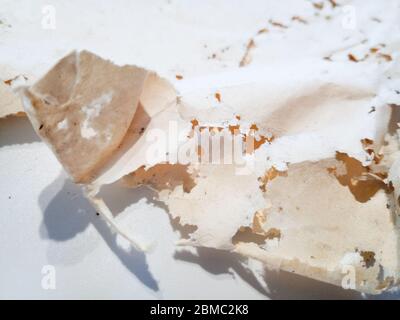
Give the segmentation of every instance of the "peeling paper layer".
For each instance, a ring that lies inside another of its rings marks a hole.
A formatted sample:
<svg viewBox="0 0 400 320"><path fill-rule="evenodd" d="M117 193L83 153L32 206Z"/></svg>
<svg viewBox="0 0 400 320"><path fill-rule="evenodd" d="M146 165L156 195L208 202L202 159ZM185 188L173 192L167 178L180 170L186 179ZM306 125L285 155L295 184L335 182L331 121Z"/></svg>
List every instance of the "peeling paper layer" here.
<svg viewBox="0 0 400 320"><path fill-rule="evenodd" d="M180 224L195 227L189 238L181 240L180 245L201 246L232 251L263 262L266 267L285 270L337 285L343 285L343 273L352 268L356 275L355 288L361 292L376 293L397 285L399 277L398 183L398 136L389 128L398 124L394 104L400 104L398 98L388 98L386 87L388 67L371 64L361 65L323 61L312 63L307 60L299 60L288 69L278 62L267 69L249 66L232 72L184 81L176 88L153 72L132 66L119 67L85 51L68 55L37 83L24 91L23 98L25 109L37 132L49 145L75 181L85 187L89 199L115 230L141 249L146 247L118 221L99 194L101 187L116 182L132 188L145 184L158 192L158 200L165 202L172 218L179 219ZM225 163L228 156L225 151L220 157L221 163L191 161L181 164L170 158L197 141L192 135L196 129L216 133L238 129L230 136L238 136L243 140L254 138L258 145L249 153L244 152L245 164ZM162 143L155 153L150 153L155 132L162 132L174 141L164 151Z"/></svg>

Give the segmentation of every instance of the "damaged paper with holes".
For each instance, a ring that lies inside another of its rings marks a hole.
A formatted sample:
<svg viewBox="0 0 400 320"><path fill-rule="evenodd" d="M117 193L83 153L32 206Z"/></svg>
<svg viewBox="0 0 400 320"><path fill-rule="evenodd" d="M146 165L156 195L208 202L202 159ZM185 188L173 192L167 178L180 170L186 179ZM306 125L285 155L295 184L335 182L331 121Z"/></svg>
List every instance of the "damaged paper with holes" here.
<svg viewBox="0 0 400 320"><path fill-rule="evenodd" d="M345 276L355 275L355 288L361 292L376 293L397 286L399 277L399 167L397 125L397 105L400 101L387 94L387 76L399 70L393 67L323 61L296 61L287 69L287 61L260 68L249 67L222 74L180 81L176 88L153 72L134 66L117 66L89 52L72 52L64 58L39 81L24 91L23 98L25 109L36 131L51 148L75 182L83 185L91 202L115 230L140 249L147 248L110 209L99 193L102 186L117 183L132 188L145 185L157 191L158 199L166 204L170 215L182 225L193 227L193 231L180 241L180 245L201 246L233 251L264 263L267 268L284 270L341 286ZM229 160L235 138L243 142L238 163ZM225 142L212 152L215 141L223 137ZM197 138L207 132L201 144Z"/></svg>

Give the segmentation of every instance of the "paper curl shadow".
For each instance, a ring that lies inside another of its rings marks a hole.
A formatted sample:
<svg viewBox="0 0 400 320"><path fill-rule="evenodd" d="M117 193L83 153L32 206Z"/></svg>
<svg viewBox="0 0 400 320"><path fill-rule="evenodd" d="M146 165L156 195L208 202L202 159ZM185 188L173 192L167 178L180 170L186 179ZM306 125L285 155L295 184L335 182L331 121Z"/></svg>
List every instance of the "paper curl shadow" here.
<svg viewBox="0 0 400 320"><path fill-rule="evenodd" d="M233 274L230 270L234 270L241 278L262 294L272 299L279 300L321 300L344 299L350 300L367 299L375 300L386 299L400 299L400 291L392 293L388 292L377 295L363 295L353 290L346 290L340 287L301 276L296 274L283 271L271 271L265 270L264 277L264 283L261 283L252 273L241 264L242 258L237 254L219 250L206 248L196 248L196 254L187 251L183 251L175 253L175 259L200 265L205 270L213 274Z"/></svg>
<svg viewBox="0 0 400 320"><path fill-rule="evenodd" d="M241 263L244 259L237 254L215 249L198 247L196 250L197 255L191 252L184 250L175 252L174 259L197 264L202 267L206 271L214 275L229 274L233 276L233 271L242 279L260 293L264 295L268 294L266 290L252 272L252 271L248 269Z"/></svg>
<svg viewBox="0 0 400 320"><path fill-rule="evenodd" d="M8 116L8 117L0 119L0 147L9 145L30 143L35 142L39 142L41 141L33 129L31 124L29 120L26 116Z"/></svg>
<svg viewBox="0 0 400 320"><path fill-rule="evenodd" d="M266 271L264 276L265 280L268 284L270 291L269 295L272 299L299 300L355 300L366 299L370 300L393 299L399 299L399 293L395 294L388 292L377 295L365 295L353 290L347 290L337 286L301 276L293 273L281 271Z"/></svg>
<svg viewBox="0 0 400 320"><path fill-rule="evenodd" d="M135 275L145 286L154 291L158 291L159 287L157 282L152 275L149 270L145 254L132 248L128 252L117 244L117 235L110 228L104 220L97 216L95 211L83 194L80 188L62 174L52 183L43 190L39 198L39 203L43 213L43 221L40 230L41 236L56 241L65 241L71 239L86 229L91 223L102 237L107 245L129 271ZM143 194L131 194L136 198L131 199L131 204L142 198Z"/></svg>

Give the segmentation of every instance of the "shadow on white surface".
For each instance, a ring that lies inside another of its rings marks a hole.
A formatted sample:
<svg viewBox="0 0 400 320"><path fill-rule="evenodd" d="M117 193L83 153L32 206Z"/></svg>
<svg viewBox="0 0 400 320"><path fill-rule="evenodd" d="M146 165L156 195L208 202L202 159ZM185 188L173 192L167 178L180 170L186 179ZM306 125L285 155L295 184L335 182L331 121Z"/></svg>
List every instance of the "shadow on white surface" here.
<svg viewBox="0 0 400 320"><path fill-rule="evenodd" d="M268 285L270 291L269 295L271 299L283 300L281 299L290 300L324 300L341 299L352 300L363 299L363 297L360 293L353 290L345 290L340 287L326 283L301 276L293 273L282 271L271 271L265 270L264 278Z"/></svg>
<svg viewBox="0 0 400 320"><path fill-rule="evenodd" d="M389 299L399 299L399 293L385 293L378 295L365 295L353 290L346 290L340 287L301 276L293 273L281 271L266 271L264 277L268 285L270 291L269 295L271 299L310 300L321 300L344 299L349 300L368 299L372 300Z"/></svg>
<svg viewBox="0 0 400 320"><path fill-rule="evenodd" d="M378 295L364 295L353 290L346 290L340 287L326 283L301 276L296 274L283 271L273 271L265 270L264 279L267 289L265 289L263 284L255 277L253 273L245 268L240 262L242 258L237 254L219 250L207 248L196 248L196 254L188 251L180 251L175 253L175 259L200 265L206 271L216 275L223 274L232 274L232 270L236 272L240 277L258 291L271 299L282 300L304 300L311 299L315 300L328 299L349 299L353 300L362 299L370 299L374 300L387 299L400 299L400 292L389 292Z"/></svg>
<svg viewBox="0 0 400 320"><path fill-rule="evenodd" d="M186 250L176 251L174 258L183 261L197 264L210 273L215 275L228 274L234 276L234 272L242 279L263 295L268 296L269 294L264 287L255 276L253 272L245 267L241 262L244 258L235 253L231 253L226 251L209 248L196 248L196 254Z"/></svg>
<svg viewBox="0 0 400 320"><path fill-rule="evenodd" d="M159 287L156 281L149 270L145 254L131 247L130 252L128 252L117 244L116 235L100 217L96 213L91 205L85 198L80 188L62 174L61 174L58 179L48 186L40 195L39 202L43 212L43 222L40 229L41 236L56 241L65 241L74 237L92 224L102 237L108 246L117 256L124 266L140 280L145 285L153 291L158 291ZM81 251L80 259L83 259L85 252ZM55 258L62 263L58 257L49 257L50 261ZM70 263L67 256L65 263ZM60 190L60 183L62 186Z"/></svg>
<svg viewBox="0 0 400 320"><path fill-rule="evenodd" d="M9 145L30 143L35 142L39 142L41 141L33 129L30 122L26 116L10 116L5 118L0 119L0 128L1 146L5 146Z"/></svg>

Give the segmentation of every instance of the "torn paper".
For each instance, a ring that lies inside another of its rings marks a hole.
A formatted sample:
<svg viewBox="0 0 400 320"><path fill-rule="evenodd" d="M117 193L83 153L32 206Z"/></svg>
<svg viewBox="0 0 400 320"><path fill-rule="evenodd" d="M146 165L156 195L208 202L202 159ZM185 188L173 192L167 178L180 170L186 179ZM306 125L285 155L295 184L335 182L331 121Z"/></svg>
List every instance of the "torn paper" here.
<svg viewBox="0 0 400 320"><path fill-rule="evenodd" d="M347 269L354 270L357 277L353 288L363 292L378 293L397 284L399 275L398 232L397 177L389 178L393 163L397 163L397 134L387 132L393 121L395 107L387 105L380 92L385 76L371 68L321 62L308 71L302 63L292 64L295 76L272 72L281 68L278 64L269 71L249 68L243 71L184 82L179 91L154 73L137 67L120 67L85 51L68 55L37 83L24 91L24 106L37 132L50 146L75 181L84 185L90 200L116 230L141 249L147 247L116 218L98 192L103 185L118 182L127 187L148 186L157 192L158 199L167 205L171 217L183 225L195 226L188 239L181 239L180 245L202 246L238 252L246 256L263 262L266 267L289 271L341 286ZM214 91L216 83L219 89L217 98ZM374 112L370 112L370 104L374 104Z"/></svg>

